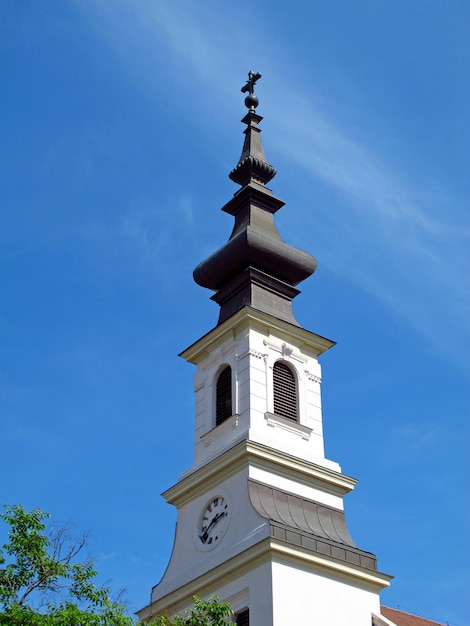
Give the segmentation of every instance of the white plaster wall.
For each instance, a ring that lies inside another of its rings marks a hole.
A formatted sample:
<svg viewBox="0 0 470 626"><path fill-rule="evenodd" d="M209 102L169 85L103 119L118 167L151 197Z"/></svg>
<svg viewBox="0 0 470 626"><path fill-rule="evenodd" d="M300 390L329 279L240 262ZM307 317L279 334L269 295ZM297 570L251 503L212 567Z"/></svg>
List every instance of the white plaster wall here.
<svg viewBox="0 0 470 626"><path fill-rule="evenodd" d="M222 579L219 585L211 589L209 593L205 595L206 599L213 595L217 595L222 601L229 602L235 614L247 608L250 610L250 624L254 626L258 624L262 626L271 626L273 622L272 587L271 564L267 562L254 568L240 577L228 582ZM182 615L190 606L173 607L163 608L162 612L169 612L173 611Z"/></svg>
<svg viewBox="0 0 470 626"><path fill-rule="evenodd" d="M199 364L194 383L196 396L195 467L199 466L243 439L247 438L291 455L340 471L338 464L325 459L324 452L320 385L321 381L321 369L315 354L304 344L300 347L282 337L278 337L257 327L243 330L236 335L228 333ZM280 359L289 364L296 374L298 386L299 422L273 415L273 395L272 374L274 363ZM225 365L232 367L232 396L234 417L215 429L215 387L218 374Z"/></svg>
<svg viewBox="0 0 470 626"><path fill-rule="evenodd" d="M264 372L256 371L251 390L251 402L250 439L304 459L321 464L325 462L324 454L320 392L320 366L315 356L307 353L296 345L281 338L254 330L250 330L250 346L253 353L264 353ZM278 359L288 363L297 377L299 417L298 422L274 416L273 395L273 366Z"/></svg>
<svg viewBox="0 0 470 626"><path fill-rule="evenodd" d="M336 580L323 573L319 573L281 562L274 562L272 570L273 588L273 626L286 626L286 624L311 624L317 626L371 626L371 612L380 613L380 601L378 593L362 588L341 580ZM258 626L254 621L250 626Z"/></svg>
<svg viewBox="0 0 470 626"><path fill-rule="evenodd" d="M161 581L152 591L152 601L162 597L200 575L226 561L269 535L269 521L257 514L249 499L247 486L248 470L244 469L217 486L179 508L174 546L169 565ZM229 523L225 534L217 545L209 551L203 547L197 535L197 528L200 515L209 500L219 495L229 503Z"/></svg>
<svg viewBox="0 0 470 626"><path fill-rule="evenodd" d="M272 626L273 622L272 579L272 575L271 564L268 562L246 573L243 577L236 580L228 584L222 584L215 592L220 598L229 602L235 613L245 608L249 608L250 612L250 626Z"/></svg>
<svg viewBox="0 0 470 626"><path fill-rule="evenodd" d="M249 426L249 412L242 416L239 411L240 395L246 394L245 379L239 380L237 361L238 353L246 351L248 346L248 337L242 337L234 339L231 334L227 334L226 338L213 348L208 355L199 365L195 376L194 383L196 398L195 455L195 466L199 466L230 447L236 442L246 437ZM215 428L215 391L218 374L228 364L232 370L232 402L234 418Z"/></svg>
<svg viewBox="0 0 470 626"><path fill-rule="evenodd" d="M207 596L216 594L221 600L230 602L235 613L248 607L250 611L250 626L284 626L288 625L337 626L371 626L371 613L380 614L379 594L344 581L332 578L327 575L287 563L274 560L261 564L232 581L221 579L219 584L209 591ZM177 611L182 612L185 606Z"/></svg>

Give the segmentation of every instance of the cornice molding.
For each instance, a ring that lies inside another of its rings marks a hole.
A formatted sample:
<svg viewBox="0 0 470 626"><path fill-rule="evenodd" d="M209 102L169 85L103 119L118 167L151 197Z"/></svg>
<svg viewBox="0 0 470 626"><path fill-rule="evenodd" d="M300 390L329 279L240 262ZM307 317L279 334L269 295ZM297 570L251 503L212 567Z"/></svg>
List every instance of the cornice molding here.
<svg viewBox="0 0 470 626"><path fill-rule="evenodd" d="M298 546L294 546L274 538L270 537L261 541L239 554L185 584L145 607L136 613L140 620L147 620L163 611L172 614L191 604L192 598L195 594L202 597L214 592L214 588L218 588L229 583L261 565L270 562L279 562L296 566L301 565L317 571L321 575L327 575L371 590L376 593L389 586L392 577L386 574L342 561L331 556L313 552Z"/></svg>
<svg viewBox="0 0 470 626"><path fill-rule="evenodd" d="M222 363L226 359L229 354L235 350L238 346L238 342L233 342L233 343L217 350L213 353L213 358L209 361L204 364L204 371L210 368L214 365Z"/></svg>
<svg viewBox="0 0 470 626"><path fill-rule="evenodd" d="M282 554L282 558L284 562L288 561L296 565L301 561L317 567L322 570L327 570L329 573L334 572L342 578L350 582L354 580L371 587L377 592L389 586L393 576L351 563L347 563L332 556L310 551L310 550L271 538L270 547L279 558Z"/></svg>
<svg viewBox="0 0 470 626"><path fill-rule="evenodd" d="M166 501L174 506L179 507L211 489L243 469L254 467L311 487L316 487L327 493L341 497L353 490L357 480L323 466L301 459L250 440L244 440L239 443L189 474L185 474L183 478L175 485L162 494Z"/></svg>
<svg viewBox="0 0 470 626"><path fill-rule="evenodd" d="M256 328L269 334L278 336L281 340L297 344L310 350L318 356L337 344L333 341L273 316L246 306L209 332L181 353L180 356L188 361L197 365L202 360L221 342L225 340L230 333L239 331L248 328Z"/></svg>

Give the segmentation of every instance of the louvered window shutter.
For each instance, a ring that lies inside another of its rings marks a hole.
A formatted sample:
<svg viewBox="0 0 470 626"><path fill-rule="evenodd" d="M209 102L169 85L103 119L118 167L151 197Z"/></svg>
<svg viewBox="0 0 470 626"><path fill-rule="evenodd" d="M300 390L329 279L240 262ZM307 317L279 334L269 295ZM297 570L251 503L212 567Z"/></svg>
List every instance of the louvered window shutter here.
<svg viewBox="0 0 470 626"><path fill-rule="evenodd" d="M274 364L273 373L274 413L293 420L297 420L297 390L296 379L293 373L289 367L283 363L278 361Z"/></svg>
<svg viewBox="0 0 470 626"><path fill-rule="evenodd" d="M229 365L223 369L218 378L216 386L216 426L218 426L232 415L232 384L231 367Z"/></svg>
<svg viewBox="0 0 470 626"><path fill-rule="evenodd" d="M249 609L246 609L236 615L236 622L237 626L249 626Z"/></svg>

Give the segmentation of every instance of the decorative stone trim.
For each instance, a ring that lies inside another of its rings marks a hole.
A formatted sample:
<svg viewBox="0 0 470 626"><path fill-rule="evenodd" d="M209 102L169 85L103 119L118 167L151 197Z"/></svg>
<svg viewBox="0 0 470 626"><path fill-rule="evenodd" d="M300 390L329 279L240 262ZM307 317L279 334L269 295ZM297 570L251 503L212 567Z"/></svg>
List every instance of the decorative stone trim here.
<svg viewBox="0 0 470 626"><path fill-rule="evenodd" d="M204 443L205 447L209 447L212 443L228 431L233 430L237 428L239 423L239 414L235 414L227 419L221 424L211 430L200 437L201 441Z"/></svg>
<svg viewBox="0 0 470 626"><path fill-rule="evenodd" d="M265 418L267 422L267 425L274 428L277 427L294 434L300 436L304 440L309 441L313 429L302 425L295 421L281 416L273 413L265 412Z"/></svg>
<svg viewBox="0 0 470 626"><path fill-rule="evenodd" d="M294 351L294 348L290 347L285 343L280 344L278 343L271 342L265 339L262 343L272 350L281 354L283 358L295 360L303 364L308 363L308 358L299 353Z"/></svg>
<svg viewBox="0 0 470 626"><path fill-rule="evenodd" d="M235 355L235 359L238 361L243 359L249 356L253 356L256 358L262 359L266 360L268 356L266 353L262 353L252 349L248 349L245 353Z"/></svg>
<svg viewBox="0 0 470 626"><path fill-rule="evenodd" d="M318 376L309 372L310 371L305 370L305 374L308 380L316 383L321 384L322 380L321 377Z"/></svg>
<svg viewBox="0 0 470 626"><path fill-rule="evenodd" d="M291 357L293 354L293 348L284 343L282 345L282 355L284 358L287 357Z"/></svg>
<svg viewBox="0 0 470 626"><path fill-rule="evenodd" d="M205 380L194 387L194 392L196 393L203 389L205 385Z"/></svg>

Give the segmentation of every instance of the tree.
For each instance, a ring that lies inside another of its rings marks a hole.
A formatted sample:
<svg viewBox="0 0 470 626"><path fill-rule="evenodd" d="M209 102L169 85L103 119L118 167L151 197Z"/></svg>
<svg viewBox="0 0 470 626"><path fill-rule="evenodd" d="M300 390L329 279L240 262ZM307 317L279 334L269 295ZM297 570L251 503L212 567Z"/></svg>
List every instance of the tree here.
<svg viewBox="0 0 470 626"><path fill-rule="evenodd" d="M111 599L109 589L96 586L94 580L97 574L91 561L76 562L76 558L85 545L86 536L77 542L71 540L66 526L54 528L47 533L44 521L50 516L38 508L27 513L21 505L5 506L5 512L0 516L9 527L9 542L4 544L0 550L0 624L11 626L130 626L136 623L133 619L125 616L123 606Z"/></svg>
<svg viewBox="0 0 470 626"><path fill-rule="evenodd" d="M218 596L213 596L206 601L196 596L193 596L194 607L186 611L184 616L176 615L172 619L167 615L161 615L151 619L150 626L234 626L229 618L233 613L229 603L224 602L220 602Z"/></svg>
<svg viewBox="0 0 470 626"><path fill-rule="evenodd" d="M77 541L72 540L67 526L57 526L47 530L45 522L50 516L38 508L27 513L21 505L7 506L0 517L9 527L9 541L0 548L0 626L137 626L135 619L125 615L123 606L110 598L110 589L97 586L94 581L97 574L91 561L77 562L76 558L86 545L86 536ZM233 613L228 603L222 603L215 595L206 601L194 596L194 608L186 610L185 615L171 618L167 615L155 616L148 626L230 626L230 617Z"/></svg>

